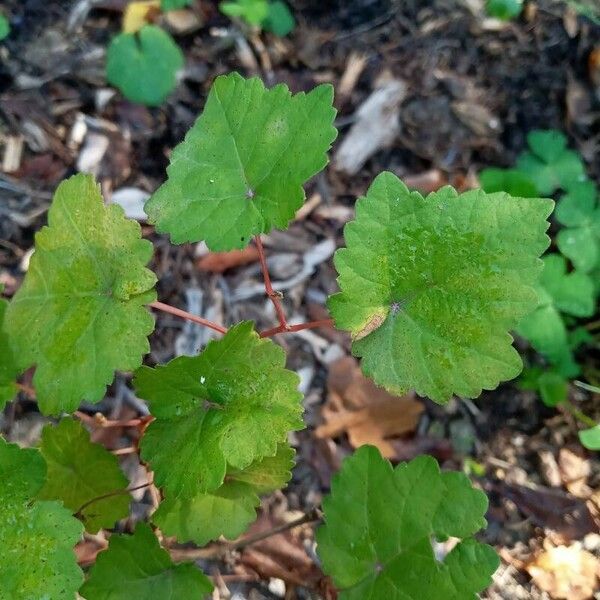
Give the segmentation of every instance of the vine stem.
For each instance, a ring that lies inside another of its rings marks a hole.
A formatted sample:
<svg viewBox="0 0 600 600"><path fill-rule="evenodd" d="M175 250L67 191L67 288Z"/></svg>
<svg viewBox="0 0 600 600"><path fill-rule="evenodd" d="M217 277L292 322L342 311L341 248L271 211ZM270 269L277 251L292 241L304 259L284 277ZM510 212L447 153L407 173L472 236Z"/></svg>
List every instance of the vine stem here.
<svg viewBox="0 0 600 600"><path fill-rule="evenodd" d="M577 420L588 427L595 427L597 424L595 420L585 414L577 408L570 402L568 400L557 406L561 407L573 416Z"/></svg>
<svg viewBox="0 0 600 600"><path fill-rule="evenodd" d="M258 252L261 268L263 275L266 294L270 299L273 304L275 311L279 321L279 331L287 331L289 328L281 301L282 297L280 293L276 292L273 288L268 269L263 245L259 234L253 238Z"/></svg>
<svg viewBox="0 0 600 600"><path fill-rule="evenodd" d="M281 333L294 332L321 327L333 327L333 319L324 319L322 320L313 321L294 325L288 325L284 328L280 326L265 330L259 333L261 338L270 337Z"/></svg>
<svg viewBox="0 0 600 600"><path fill-rule="evenodd" d="M227 333L227 328L211 321L164 303L158 301L154 301L148 305L155 309L193 322L210 328L222 334Z"/></svg>
<svg viewBox="0 0 600 600"><path fill-rule="evenodd" d="M83 510L92 504L101 500L112 497L118 495L127 494L131 492L151 486L153 484L153 480L144 484L139 485L132 488L128 488L114 491L95 497L87 501L83 504L75 511L74 515L79 518L83 517L81 514Z"/></svg>

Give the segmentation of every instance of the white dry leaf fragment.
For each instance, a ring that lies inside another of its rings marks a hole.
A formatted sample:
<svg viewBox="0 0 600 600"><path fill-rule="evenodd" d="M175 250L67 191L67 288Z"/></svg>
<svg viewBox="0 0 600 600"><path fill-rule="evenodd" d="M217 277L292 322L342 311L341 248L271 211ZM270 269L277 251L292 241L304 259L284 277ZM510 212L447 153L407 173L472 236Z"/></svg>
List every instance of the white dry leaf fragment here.
<svg viewBox="0 0 600 600"><path fill-rule="evenodd" d="M404 81L396 79L390 79L381 84L366 100L358 109L355 115L355 122L334 155L333 165L338 170L354 176L361 169L368 159L379 150L392 144L400 130L400 123L399 118L400 106L407 94L407 86Z"/></svg>
<svg viewBox="0 0 600 600"><path fill-rule="evenodd" d="M135 220L141 222L147 221L147 217L143 208L145 203L150 196L150 193L135 187L123 187L112 193L111 203L120 205L124 210L127 217Z"/></svg>

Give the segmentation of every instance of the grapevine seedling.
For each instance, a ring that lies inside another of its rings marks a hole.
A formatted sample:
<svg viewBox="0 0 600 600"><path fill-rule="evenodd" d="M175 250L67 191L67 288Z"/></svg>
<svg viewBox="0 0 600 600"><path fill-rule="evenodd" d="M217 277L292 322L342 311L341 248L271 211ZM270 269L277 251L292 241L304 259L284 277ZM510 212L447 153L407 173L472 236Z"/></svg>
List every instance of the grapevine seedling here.
<svg viewBox="0 0 600 600"><path fill-rule="evenodd" d="M261 81L232 74L215 80L200 118L172 154L167 180L145 205L150 221L176 243L204 240L212 250L229 250L255 243L267 294L275 309L277 324L259 333L250 321L226 327L156 300L155 276L147 267L153 247L117 205L105 205L93 177L79 174L60 184L48 213L48 226L37 233L28 273L10 303L0 302L0 402L13 397L17 375L35 366L32 394L43 413L89 419L77 409L82 401L98 403L117 370L134 371L135 394L148 402L152 416L124 424L139 427L139 455L155 479L129 489L114 455L91 441L82 424L70 417L44 428L40 450L21 450L0 440L0 542L16 560L0 561L0 579L15 599L35 597L71 598L77 589L86 600L205 597L213 586L194 564L175 564L148 524L138 523L132 534L113 533L84 582L72 549L84 530L111 529L128 514L129 492L155 484L163 499L150 519L166 535L201 545L222 537L237 538L255 517L260 496L288 483L295 456L287 435L303 427L299 376L285 368L285 352L270 337L333 324L332 319L289 325L280 295L274 292L260 235L287 226L304 201L306 181L326 166L328 150L336 136L331 85L294 95L283 84L267 90ZM335 254L340 290L328 300L336 325L352 333L352 349L366 374L393 391L412 388L442 404L453 394L471 397L517 375L522 365L508 332L538 303L535 288L549 239L545 234L553 202L474 190L460 195L449 186L426 197L408 190L394 174L385 173L376 178L344 232L346 246ZM441 473L433 458L423 457L394 468L373 448L363 448L345 462L324 505L325 523L316 535L324 568L340 589L342 599L390 600L420 596L429 600L474 598L488 583L499 562L492 549L472 538L485 524L486 498L459 473ZM207 326L220 334L198 356L178 358L153 368L141 366L154 325L151 308ZM589 310L544 280L560 310ZM435 559L431 539L462 538L442 562ZM225 546L238 549L261 538L252 536ZM147 25L139 32L140 40L157 33ZM556 265L557 278L570 277Z"/></svg>

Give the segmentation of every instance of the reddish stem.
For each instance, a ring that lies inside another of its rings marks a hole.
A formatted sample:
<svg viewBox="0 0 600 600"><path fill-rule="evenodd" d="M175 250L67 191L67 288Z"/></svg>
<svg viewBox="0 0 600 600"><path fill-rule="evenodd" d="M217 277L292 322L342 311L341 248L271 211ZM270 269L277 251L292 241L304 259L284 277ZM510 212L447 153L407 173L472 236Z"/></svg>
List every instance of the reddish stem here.
<svg viewBox="0 0 600 600"><path fill-rule="evenodd" d="M286 323L285 327L281 326L276 327L260 332L260 338L271 337L280 333L293 332L321 327L333 327L333 319L324 319L295 325L290 325Z"/></svg>
<svg viewBox="0 0 600 600"><path fill-rule="evenodd" d="M156 301L149 304L150 307L196 323L210 328L218 332L223 334L227 333L227 328L224 327L218 324L203 318L161 302Z"/></svg>
<svg viewBox="0 0 600 600"><path fill-rule="evenodd" d="M284 331L289 330L289 326L287 323L283 307L281 303L282 295L273 289L266 261L266 258L263 245L259 235L256 235L254 239L258 254L263 275L266 294L271 299L280 325L279 324L280 331Z"/></svg>

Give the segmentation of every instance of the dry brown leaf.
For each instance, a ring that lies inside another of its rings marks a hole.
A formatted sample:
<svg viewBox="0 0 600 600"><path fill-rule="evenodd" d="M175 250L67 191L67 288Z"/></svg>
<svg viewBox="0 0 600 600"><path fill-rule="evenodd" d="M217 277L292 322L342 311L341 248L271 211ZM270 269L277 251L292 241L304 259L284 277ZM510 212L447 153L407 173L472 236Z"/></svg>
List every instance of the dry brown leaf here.
<svg viewBox="0 0 600 600"><path fill-rule="evenodd" d="M560 546L548 549L540 554L526 567L528 572L537 586L548 593L552 598L568 600L590 600L597 588L600 565L597 558L590 553L582 549L578 543L570 546Z"/></svg>
<svg viewBox="0 0 600 600"><path fill-rule="evenodd" d="M588 498L592 495L592 490L587 484L587 479L591 473L591 467L587 459L566 448L561 448L559 452L559 457L558 462L562 481L569 492L575 496L581 498Z"/></svg>
<svg viewBox="0 0 600 600"><path fill-rule="evenodd" d="M123 18L122 29L124 33L135 33L152 20L153 16L160 12L160 0L143 0L141 1L134 1L127 5Z"/></svg>
<svg viewBox="0 0 600 600"><path fill-rule="evenodd" d="M221 273L229 269L258 261L259 257L256 247L252 246L248 246L241 250L234 250L226 252L215 252L209 253L204 256L198 261L197 265L200 270L218 273Z"/></svg>
<svg viewBox="0 0 600 600"><path fill-rule="evenodd" d="M330 365L328 381L328 401L321 411L325 423L316 429L317 438L334 438L346 431L350 442L356 448L368 443L376 446L386 458L396 458L396 451L388 439L413 432L423 411L423 406L411 393L400 397L392 395L382 388L377 387L372 381L363 375L356 360L351 357L345 357Z"/></svg>

